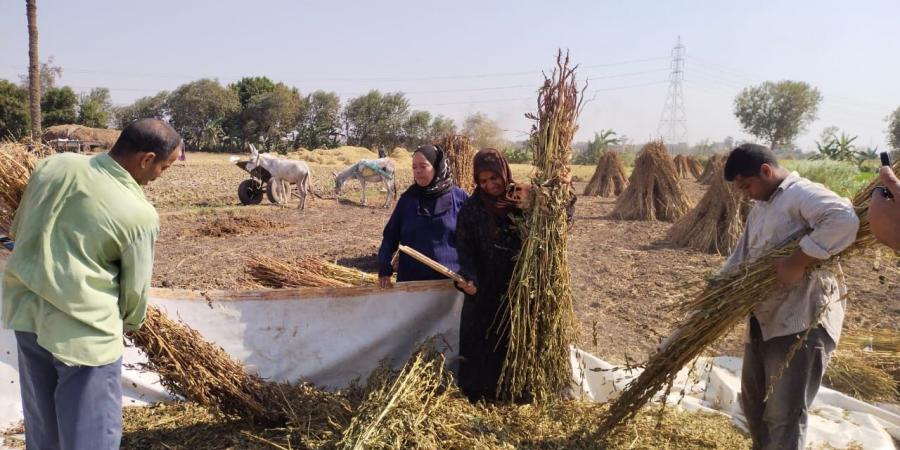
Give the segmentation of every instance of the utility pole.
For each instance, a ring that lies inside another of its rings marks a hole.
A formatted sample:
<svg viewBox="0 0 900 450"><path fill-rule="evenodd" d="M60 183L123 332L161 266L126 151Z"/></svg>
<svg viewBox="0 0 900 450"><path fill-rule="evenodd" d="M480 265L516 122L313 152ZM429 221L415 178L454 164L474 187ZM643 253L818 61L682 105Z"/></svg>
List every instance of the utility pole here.
<svg viewBox="0 0 900 450"><path fill-rule="evenodd" d="M687 145L688 141L688 135L687 122L683 96L684 62L685 48L679 36L677 44L672 50L671 71L669 77L669 87L657 131L657 135L662 138L667 144L672 145L683 143Z"/></svg>

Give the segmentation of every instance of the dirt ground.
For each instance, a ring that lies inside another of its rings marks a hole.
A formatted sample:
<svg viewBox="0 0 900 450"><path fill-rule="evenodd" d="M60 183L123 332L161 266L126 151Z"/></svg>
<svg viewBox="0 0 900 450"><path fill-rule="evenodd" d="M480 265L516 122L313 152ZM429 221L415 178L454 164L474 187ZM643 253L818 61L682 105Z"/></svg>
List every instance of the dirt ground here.
<svg viewBox="0 0 900 450"><path fill-rule="evenodd" d="M296 198L285 208L265 203L254 206L239 205L236 186L248 175L228 161L228 155L189 154L185 164L175 166L147 189L148 196L160 212L162 224L153 279L154 286L200 289L246 289L245 264L256 253L286 259L315 254L364 270L374 271L382 231L391 211L380 207L386 198L379 186L369 188L369 207L360 206L358 185L351 181L341 200L334 198L331 172L342 166L311 163L315 190L324 198L314 197L303 211L298 210ZM669 310L686 284L696 281L719 268L725 258L673 247L664 241L670 223L614 220L607 218L615 199L579 197L576 207L575 224L570 235L569 256L576 310L581 322L580 346L614 362L641 361L678 318ZM851 295L845 329L899 329L900 278L895 261L872 255L843 264ZM740 354L740 330L736 330L713 350L714 353ZM409 168L398 164L398 189L401 193L411 180ZM682 182L694 200L701 198L705 188L691 180ZM594 168L575 168L575 180L586 180ZM513 169L518 179L525 179L529 167L519 165ZM583 189L583 181L575 183L578 193Z"/></svg>

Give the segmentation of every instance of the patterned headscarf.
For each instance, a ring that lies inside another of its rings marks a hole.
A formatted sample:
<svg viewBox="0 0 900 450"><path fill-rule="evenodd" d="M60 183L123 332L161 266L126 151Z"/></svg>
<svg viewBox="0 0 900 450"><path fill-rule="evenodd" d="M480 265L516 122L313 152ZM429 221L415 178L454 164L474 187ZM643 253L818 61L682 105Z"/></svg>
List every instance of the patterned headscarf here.
<svg viewBox="0 0 900 450"><path fill-rule="evenodd" d="M445 151L437 145L424 145L417 148L414 153L421 153L425 158L434 168L434 175L429 185L424 187L420 186L415 182L411 188L418 190L421 195L427 198L431 198L438 197L449 191L453 186L452 175Z"/></svg>

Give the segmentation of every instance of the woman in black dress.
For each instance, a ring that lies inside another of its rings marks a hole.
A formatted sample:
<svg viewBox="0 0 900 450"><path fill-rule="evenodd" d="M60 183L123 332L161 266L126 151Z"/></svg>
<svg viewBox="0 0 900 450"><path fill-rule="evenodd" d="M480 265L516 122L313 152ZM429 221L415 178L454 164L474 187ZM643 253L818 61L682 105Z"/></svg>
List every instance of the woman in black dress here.
<svg viewBox="0 0 900 450"><path fill-rule="evenodd" d="M507 289L522 242L514 220L523 216L518 201L507 195L507 190L513 183L510 167L501 153L493 149L483 149L476 154L474 160L475 191L462 207L457 220L457 249L460 267L459 274L469 282L457 285L466 295L462 310L460 326L460 362L458 382L462 390L472 402L481 399L492 400L496 398L497 385L507 348L507 338L498 334L492 325L501 308L501 301Z"/></svg>

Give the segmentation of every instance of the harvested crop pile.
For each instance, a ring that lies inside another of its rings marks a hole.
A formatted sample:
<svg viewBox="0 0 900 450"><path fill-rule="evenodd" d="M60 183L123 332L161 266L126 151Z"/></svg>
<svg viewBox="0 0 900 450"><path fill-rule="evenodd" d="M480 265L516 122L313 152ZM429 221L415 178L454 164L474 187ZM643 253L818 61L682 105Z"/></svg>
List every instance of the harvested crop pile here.
<svg viewBox="0 0 900 450"><path fill-rule="evenodd" d="M25 145L11 142L1 142L0 147L0 232L8 234L13 218L32 172L37 162L37 158L29 151Z"/></svg>
<svg viewBox="0 0 900 450"><path fill-rule="evenodd" d="M745 221L750 209L750 204L732 183L726 182L723 175L719 174L713 178L709 188L700 201L691 211L676 222L669 231L669 240L678 246L692 248L704 252L725 255L730 254L740 237L743 230Z"/></svg>
<svg viewBox="0 0 900 450"><path fill-rule="evenodd" d="M624 190L627 183L624 168L619 153L612 151L606 151L600 158L594 173L584 190L582 195L597 195L603 197L614 197L620 195Z"/></svg>
<svg viewBox="0 0 900 450"><path fill-rule="evenodd" d="M690 155L677 155L673 160L678 176L682 179L688 179L690 176L697 180L701 175L703 170L703 166L697 159Z"/></svg>
<svg viewBox="0 0 900 450"><path fill-rule="evenodd" d="M252 278L265 287L274 288L321 287L345 287L375 285L379 282L377 275L342 266L320 258L312 257L305 257L293 262L284 261L262 255L258 255L250 259L248 263L247 272Z"/></svg>
<svg viewBox="0 0 900 450"><path fill-rule="evenodd" d="M74 139L83 141L100 142L103 148L111 149L121 133L121 130L113 129L109 129L93 128L80 125L68 124L66 125L56 125L45 129L42 139L45 141L56 139Z"/></svg>
<svg viewBox="0 0 900 450"><path fill-rule="evenodd" d="M724 173L724 166L727 159L727 156L723 154L714 154L709 159L704 167L702 174L696 180L702 184L710 184L714 178L720 174Z"/></svg>
<svg viewBox="0 0 900 450"><path fill-rule="evenodd" d="M674 221L686 214L691 207L691 201L679 182L674 165L664 144L660 141L652 141L644 146L635 163L635 167L628 181L628 186L618 199L611 215L615 218L629 220Z"/></svg>
<svg viewBox="0 0 900 450"><path fill-rule="evenodd" d="M453 179L457 186L471 195L475 188L473 170L473 160L476 150L470 143L468 137L464 135L447 134L439 144L445 151L449 159Z"/></svg>

